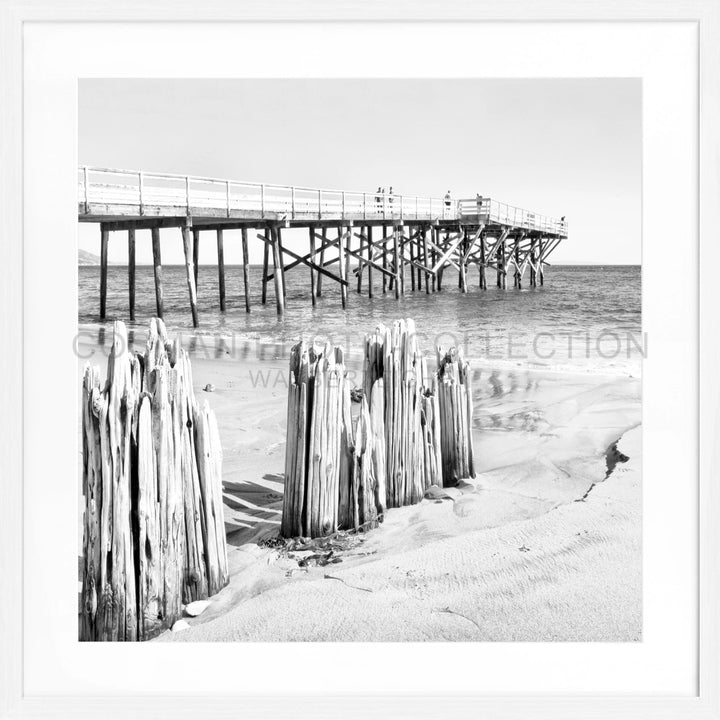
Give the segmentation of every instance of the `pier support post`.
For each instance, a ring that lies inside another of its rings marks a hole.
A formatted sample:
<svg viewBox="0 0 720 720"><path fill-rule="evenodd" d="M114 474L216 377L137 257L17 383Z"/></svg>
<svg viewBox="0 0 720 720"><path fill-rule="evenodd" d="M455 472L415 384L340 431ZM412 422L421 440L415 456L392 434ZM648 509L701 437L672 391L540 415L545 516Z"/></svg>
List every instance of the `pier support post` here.
<svg viewBox="0 0 720 720"><path fill-rule="evenodd" d="M327 229L323 227L321 234L321 240L320 257L319 266L324 268L324 264L327 239ZM318 272L316 282L316 295L318 298L322 296L322 280L323 274Z"/></svg>
<svg viewBox="0 0 720 720"><path fill-rule="evenodd" d="M467 246L467 230L462 228L463 238L461 245L462 250L459 257L460 267L459 279L460 281L460 288L463 294L466 294L468 289L467 284L467 264L466 260Z"/></svg>
<svg viewBox="0 0 720 720"><path fill-rule="evenodd" d="M225 276L224 253L224 246L223 229L218 227L217 232L217 252L218 272L219 294L220 309L223 313L226 308Z"/></svg>
<svg viewBox="0 0 720 720"><path fill-rule="evenodd" d="M430 294L430 274L428 270L429 264L428 239L427 238L427 226L423 226L422 231L423 255L423 264L426 268L424 272L425 280L425 290L426 294Z"/></svg>
<svg viewBox="0 0 720 720"><path fill-rule="evenodd" d="M520 244L522 237L522 235L516 239L514 249L514 257L515 269L514 276L515 280L514 285L516 288L521 289L522 285L522 278L520 268L520 257L519 259Z"/></svg>
<svg viewBox="0 0 720 720"><path fill-rule="evenodd" d="M499 244L496 254L497 282L497 287L502 289L503 285L505 262L505 239L504 234L497 240Z"/></svg>
<svg viewBox="0 0 720 720"><path fill-rule="evenodd" d="M135 229L131 227L128 231L128 279L129 301L129 316L131 321L135 321L135 299L136 277L136 242Z"/></svg>
<svg viewBox="0 0 720 720"><path fill-rule="evenodd" d="M367 266L367 279L368 297L373 298L372 269L371 263L373 258L373 239L372 226L367 226L366 230L367 234L366 240L367 256L368 263Z"/></svg>
<svg viewBox="0 0 720 720"><path fill-rule="evenodd" d="M246 313L250 313L249 284L249 260L248 243L247 228L243 227L241 231L242 233L242 244L243 266L244 293Z"/></svg>
<svg viewBox="0 0 720 720"><path fill-rule="evenodd" d="M416 287L415 268L414 263L416 259L415 254L415 241L412 233L412 229L408 232L410 232L410 237L408 241L409 247L409 265L411 285L411 291L415 291Z"/></svg>
<svg viewBox="0 0 720 720"><path fill-rule="evenodd" d="M163 296L162 273L161 256L159 230L158 226L151 229L154 275L156 298L156 313L159 318L163 318Z"/></svg>
<svg viewBox="0 0 720 720"><path fill-rule="evenodd" d="M262 286L261 303L265 306L267 299L268 268L269 263L270 241L269 230L266 226L264 230L264 234L263 263Z"/></svg>
<svg viewBox="0 0 720 720"><path fill-rule="evenodd" d="M310 261L311 263L315 264L316 260L316 255L315 232L314 228L311 226L308 228L309 232L309 239ZM315 271L311 264L310 271L310 280L311 302L314 308L316 305L316 298Z"/></svg>
<svg viewBox="0 0 720 720"><path fill-rule="evenodd" d="M435 248L439 245L439 231L436 227L432 227L431 230L433 248L431 252L432 264L433 269L437 261L437 252ZM432 273L432 291L435 292L437 282L436 273Z"/></svg>
<svg viewBox="0 0 720 720"><path fill-rule="evenodd" d="M277 226L273 225L270 230L271 238L271 245L273 264L274 269L273 273L276 301L277 315L283 315L284 309L283 285L281 273L281 261L279 247L278 235L279 235Z"/></svg>
<svg viewBox="0 0 720 720"><path fill-rule="evenodd" d="M346 238L345 266L345 279L349 284L351 255L350 252L352 248L353 229L352 225L348 226L345 234ZM346 290L346 300L347 298L347 288Z"/></svg>
<svg viewBox="0 0 720 720"><path fill-rule="evenodd" d="M536 287L536 255L535 253L536 239L532 238L531 242L530 253L530 287Z"/></svg>
<svg viewBox="0 0 720 720"><path fill-rule="evenodd" d="M539 239L538 250L539 250L538 255L539 260L538 265L538 274L540 282L540 286L543 286L544 282L543 247L543 241Z"/></svg>
<svg viewBox="0 0 720 720"><path fill-rule="evenodd" d="M360 227L359 236L358 263L357 270L357 285L356 290L357 294L361 294L363 267L363 251L365 243L365 228Z"/></svg>
<svg viewBox="0 0 720 720"><path fill-rule="evenodd" d="M193 229L193 267L196 293L199 286L198 283L199 261L200 231L199 229Z"/></svg>
<svg viewBox="0 0 720 720"><path fill-rule="evenodd" d="M340 280L347 281L345 250L344 249L344 240L342 226L338 226L337 233L338 258L339 268ZM347 285L341 282L341 303L344 310L347 304Z"/></svg>
<svg viewBox="0 0 720 720"><path fill-rule="evenodd" d="M382 246L383 250L382 261L382 266L385 271L387 271L388 267L388 244L387 225L382 225L383 239ZM382 284L382 293L386 295L388 281L386 272L383 271Z"/></svg>
<svg viewBox="0 0 720 720"><path fill-rule="evenodd" d="M395 226L393 229L393 256L394 268L393 266L394 274L394 289L395 299L398 300L400 296L400 269L399 246L400 241L399 234L399 228Z"/></svg>
<svg viewBox="0 0 720 720"><path fill-rule="evenodd" d="M278 265L277 272L279 272L282 286L283 309L286 307L287 299L285 273L282 239L282 231L279 225L276 228L276 240L278 260Z"/></svg>
<svg viewBox="0 0 720 720"><path fill-rule="evenodd" d="M105 225L101 223L100 274L100 318L105 320L106 314L107 286L108 253L109 231Z"/></svg>
<svg viewBox="0 0 720 720"><path fill-rule="evenodd" d="M198 318L197 303L193 257L191 251L190 228L186 225L181 228L186 267L186 272L189 295L193 325L196 329L199 324Z"/></svg>
<svg viewBox="0 0 720 720"><path fill-rule="evenodd" d="M486 273L486 257L485 238L484 233L481 233L480 238L480 252L479 275L479 279L480 289L487 290Z"/></svg>

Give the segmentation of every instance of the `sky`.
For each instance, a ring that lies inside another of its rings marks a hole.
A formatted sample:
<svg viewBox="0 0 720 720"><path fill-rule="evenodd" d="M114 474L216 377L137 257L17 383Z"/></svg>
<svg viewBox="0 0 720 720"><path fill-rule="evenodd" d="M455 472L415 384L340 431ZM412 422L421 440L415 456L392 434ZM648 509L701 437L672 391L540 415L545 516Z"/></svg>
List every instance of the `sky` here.
<svg viewBox="0 0 720 720"><path fill-rule="evenodd" d="M374 192L378 185L391 186L397 194L442 197L449 188L454 198L475 198L476 193L538 213L568 219L569 235L550 258L556 264L640 264L641 249L641 83L633 79L407 79L327 80L323 79L261 80L96 79L79 81L79 165L196 175L243 181ZM163 264L183 263L180 230L170 229L161 231ZM79 248L99 254L100 233L98 225L79 224ZM227 231L225 238L225 263L241 263L240 232ZM109 261L127 261L126 233L111 233ZM151 263L150 231L137 232L137 263ZM216 263L214 240L200 244L200 263ZM251 238L251 262L261 262L261 241ZM289 248L305 239L286 233Z"/></svg>

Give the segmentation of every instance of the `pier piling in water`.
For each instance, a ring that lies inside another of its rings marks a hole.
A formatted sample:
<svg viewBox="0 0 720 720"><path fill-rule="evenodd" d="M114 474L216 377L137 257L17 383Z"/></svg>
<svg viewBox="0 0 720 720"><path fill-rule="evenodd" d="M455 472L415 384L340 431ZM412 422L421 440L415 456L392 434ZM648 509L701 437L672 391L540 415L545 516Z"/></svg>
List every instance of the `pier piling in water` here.
<svg viewBox="0 0 720 720"><path fill-rule="evenodd" d="M199 323L197 302L200 234L204 230L215 231L217 239L220 310L226 310L225 231L242 230L243 276L246 313L251 311L248 283L249 236L262 243L261 304L267 304L267 282L274 280L277 315L282 316L288 303L286 273L303 265L310 269L310 303L317 305L327 280L339 284L341 305L347 308L349 283L353 272L357 294L372 297L374 270L382 274L382 294L390 291L397 300L408 292L441 293L444 270L451 267L458 272L458 289L464 294L469 291L468 272L472 265L478 266L480 289L487 289L487 268L495 268L497 288L507 289L507 274L512 265L514 286L521 290L525 270L530 267L530 287L542 286L549 255L568 234L566 221L542 216L483 197L457 201L393 195L391 200L375 194L296 188L158 174L81 168L79 179L78 221L100 223L100 315L103 320L107 313L108 242L111 230L128 231L128 274L131 320L135 309L134 235L137 229L151 229L157 316L163 316L163 296L160 229L181 228L193 325ZM282 237L285 230L307 229L307 253L297 245L303 235Z"/></svg>

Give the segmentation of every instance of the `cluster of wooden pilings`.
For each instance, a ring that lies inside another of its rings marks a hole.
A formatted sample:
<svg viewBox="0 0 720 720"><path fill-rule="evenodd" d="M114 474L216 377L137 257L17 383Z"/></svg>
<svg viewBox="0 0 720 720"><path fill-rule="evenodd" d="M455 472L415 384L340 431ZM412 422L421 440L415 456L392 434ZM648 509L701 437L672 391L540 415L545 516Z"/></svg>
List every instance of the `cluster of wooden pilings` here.
<svg viewBox="0 0 720 720"><path fill-rule="evenodd" d="M243 261L244 306L247 313L251 311L249 259L249 242L258 239L263 243L263 262L261 276L261 303L266 305L272 284L277 312L282 316L287 306L286 273L300 267L309 269L308 285L310 302L315 306L327 282L338 283L342 308L348 304L351 288L372 298L374 294L390 294L399 300L407 291L431 293L442 291L445 270L457 270L459 290L468 292L470 267L477 266L479 288L487 289L487 269L495 269L497 288L507 288L507 276L512 272L514 288L521 289L526 270L530 269L530 286L543 285L547 258L562 239L510 226L474 224L445 221L406 223L378 221L364 224L305 221L301 224L285 222L242 222L197 220L193 222L171 218L101 222L100 317L106 318L108 251L110 232L124 230L128 235L128 278L130 319L135 320L135 259L136 229L151 229L157 317L163 317L164 297L160 234L162 228L179 227L182 235L190 309L194 327L199 325L198 300L198 267L202 233L209 231L215 235L217 247L219 300L221 312L227 310L224 231L240 230ZM300 250L294 237L291 249L284 234L288 229L301 230L308 238L307 252Z"/></svg>
<svg viewBox="0 0 720 720"><path fill-rule="evenodd" d="M86 366L83 383L82 410L84 526L82 587L79 634L80 640L123 641L145 640L170 627L181 616L183 604L210 597L228 583L228 566L222 502L222 453L215 416L206 403L199 404L194 396L190 360L177 340L171 344L161 320L152 320L144 354L130 353L125 325L117 320L104 383L96 366Z"/></svg>
<svg viewBox="0 0 720 720"><path fill-rule="evenodd" d="M468 368L460 352L438 350L441 363L437 372L429 375L425 358L419 350L413 320L395 322L392 328L380 326L365 338L363 394L358 411L353 413L348 379L342 349L327 345L321 349L299 342L291 351L288 401L285 482L281 534L285 537L321 537L342 530L367 530L377 526L386 509L419 503L430 486L455 484L461 478L474 477L472 438L472 404Z"/></svg>

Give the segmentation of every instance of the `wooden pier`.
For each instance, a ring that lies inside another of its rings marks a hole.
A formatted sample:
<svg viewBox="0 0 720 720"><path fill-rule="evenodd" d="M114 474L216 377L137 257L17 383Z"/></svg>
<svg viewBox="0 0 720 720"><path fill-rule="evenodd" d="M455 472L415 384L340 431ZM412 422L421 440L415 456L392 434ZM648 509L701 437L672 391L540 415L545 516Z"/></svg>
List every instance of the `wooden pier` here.
<svg viewBox="0 0 720 720"><path fill-rule="evenodd" d="M163 317L163 288L160 229L179 228L183 241L190 309L195 328L199 323L197 304L197 278L201 232L213 232L217 244L220 308L225 311L224 231L241 229L245 309L250 313L249 274L249 243L261 242L263 247L262 304L268 301L268 284L272 283L278 315L286 308L285 273L301 267L309 269L309 299L315 305L327 280L340 285L342 307L346 306L351 288L359 294L392 293L396 299L409 291L430 293L442 291L444 271L450 267L458 272L458 290L467 293L470 267L477 266L479 288L487 289L487 269L494 271L497 288L508 288L507 275L511 273L514 288L521 288L528 269L530 286L543 285L548 256L568 234L566 220L543 216L481 196L470 199L436 198L294 187L112 169L81 167L78 173L78 220L100 224L100 317L106 317L108 246L112 231L127 233L129 310L130 319L135 320L135 233L141 229L151 229L157 316ZM300 228L307 230L307 252L284 242L283 231Z"/></svg>

